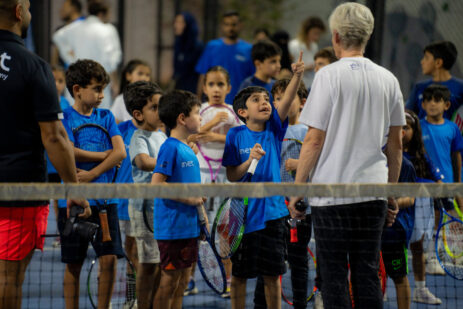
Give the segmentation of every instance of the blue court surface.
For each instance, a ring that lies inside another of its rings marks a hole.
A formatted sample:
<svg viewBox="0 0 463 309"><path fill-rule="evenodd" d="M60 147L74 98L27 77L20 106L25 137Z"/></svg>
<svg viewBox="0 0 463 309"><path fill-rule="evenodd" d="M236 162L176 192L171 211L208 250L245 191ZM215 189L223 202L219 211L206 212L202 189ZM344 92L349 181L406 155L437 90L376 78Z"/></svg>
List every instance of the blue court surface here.
<svg viewBox="0 0 463 309"><path fill-rule="evenodd" d="M44 252L36 251L27 272L23 288L23 295L22 308L64 308L63 285L64 264L60 260L60 248L52 248L53 239L47 237ZM411 309L437 308L454 309L463 308L463 281L454 280L449 276L431 276L427 275L427 286L437 297L441 298L443 303L439 306L418 304L412 302ZM195 274L196 282L199 293L195 295L184 297L183 308L231 308L230 299L224 299L215 294L205 283L202 279L198 269ZM88 297L86 281L88 272L94 253L91 245L88 253L89 257L85 262L81 275L80 308L92 308ZM384 304L384 308L397 308L395 288L393 282L389 279L387 285L387 300ZM253 308L253 296L256 280L248 280L246 308ZM56 227L53 210L50 210L48 233L56 233ZM413 275L408 275L413 292ZM293 308L283 301L282 308ZM309 302L307 308L313 308L313 302ZM408 264L411 266L411 259Z"/></svg>

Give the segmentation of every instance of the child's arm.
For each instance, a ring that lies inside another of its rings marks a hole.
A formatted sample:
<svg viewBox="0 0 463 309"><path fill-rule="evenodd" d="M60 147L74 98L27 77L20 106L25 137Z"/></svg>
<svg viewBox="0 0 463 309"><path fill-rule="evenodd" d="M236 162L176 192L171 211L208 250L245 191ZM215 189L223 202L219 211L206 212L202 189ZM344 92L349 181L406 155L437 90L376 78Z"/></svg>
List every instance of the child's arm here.
<svg viewBox="0 0 463 309"><path fill-rule="evenodd" d="M456 183L461 182L461 175L462 161L461 154L459 151L455 151L451 153L452 163L454 178L454 182Z"/></svg>
<svg viewBox="0 0 463 309"><path fill-rule="evenodd" d="M126 156L125 146L121 136L120 135L116 135L111 138L113 149L109 154L101 163L91 170L89 171L82 170L78 170L77 177L78 175L79 182L90 182L105 172L109 170L119 164Z"/></svg>
<svg viewBox="0 0 463 309"><path fill-rule="evenodd" d="M135 164L139 169L143 171L152 172L154 169L156 165L156 158L150 157L148 154L144 153L139 153L133 160Z"/></svg>
<svg viewBox="0 0 463 309"><path fill-rule="evenodd" d="M196 206L203 205L206 200L206 198L200 197L190 197L188 198L182 198L172 199L172 200L185 204L193 206ZM154 173L152 177L151 184L167 184L166 180L167 180L168 176L165 175L160 173Z"/></svg>
<svg viewBox="0 0 463 309"><path fill-rule="evenodd" d="M401 197L397 199L397 204L398 202L399 209L411 207L413 206L415 202L415 198L413 197Z"/></svg>
<svg viewBox="0 0 463 309"><path fill-rule="evenodd" d="M75 160L78 162L101 162L105 160L112 151L112 149L102 152L95 152L83 150L74 146L73 148L74 152Z"/></svg>
<svg viewBox="0 0 463 309"><path fill-rule="evenodd" d="M229 181L239 181L246 173L253 159L261 160L259 159L267 153L263 150L260 144L256 143L252 149L251 148L250 154L248 160L247 160L241 164L236 166L227 166L226 169L227 173L227 177Z"/></svg>
<svg viewBox="0 0 463 309"><path fill-rule="evenodd" d="M303 54L301 50L298 61L299 62L292 64L292 69L294 74L291 80L286 89L283 97L277 109L280 119L283 123L286 119L291 105L296 95L304 70L304 63L302 60L302 56Z"/></svg>

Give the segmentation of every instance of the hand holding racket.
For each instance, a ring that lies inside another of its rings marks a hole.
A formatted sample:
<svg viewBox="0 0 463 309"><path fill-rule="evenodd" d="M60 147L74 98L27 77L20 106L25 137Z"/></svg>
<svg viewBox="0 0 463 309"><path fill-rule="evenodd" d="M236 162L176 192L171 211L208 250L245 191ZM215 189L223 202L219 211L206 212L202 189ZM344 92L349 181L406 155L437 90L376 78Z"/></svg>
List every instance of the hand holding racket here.
<svg viewBox="0 0 463 309"><path fill-rule="evenodd" d="M198 245L198 264L201 274L209 287L219 295L225 293L227 287L226 276L223 264L213 247L211 237L209 233L207 221L203 204L197 206L198 218L200 222L201 235L202 235Z"/></svg>
<svg viewBox="0 0 463 309"><path fill-rule="evenodd" d="M226 198L222 203L215 218L212 230L212 239L215 250L220 257L224 259L231 257L236 252L244 234L246 223L248 204L248 197L243 198ZM245 176L242 178L242 182L250 182L257 166L259 160L253 158ZM259 153L255 146L251 151L250 158L253 151Z"/></svg>
<svg viewBox="0 0 463 309"><path fill-rule="evenodd" d="M74 129L73 130L73 134L75 142L75 147L86 151L106 153L107 156L113 148L110 134L105 128L97 124L91 123L85 123ZM105 198L103 205L97 200L96 201L99 206L99 212L100 224L102 232L102 241L107 242L111 241L107 216L107 201ZM79 163L81 178L84 180L93 180L94 178L90 171L100 163L98 162L86 162L84 163ZM114 183L117 175L117 168L113 168L99 177L105 177L106 182Z"/></svg>

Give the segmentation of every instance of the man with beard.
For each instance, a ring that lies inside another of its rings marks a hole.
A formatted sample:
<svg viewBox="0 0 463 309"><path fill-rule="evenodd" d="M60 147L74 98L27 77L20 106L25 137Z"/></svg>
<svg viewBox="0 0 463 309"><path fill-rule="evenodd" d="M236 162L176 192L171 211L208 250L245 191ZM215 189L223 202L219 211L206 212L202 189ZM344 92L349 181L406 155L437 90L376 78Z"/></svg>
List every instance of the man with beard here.
<svg viewBox="0 0 463 309"><path fill-rule="evenodd" d="M60 120L62 116L54 80L51 70L46 62L26 49L22 40L26 35L31 19L29 0L0 0L0 98L0 114L3 118L0 122L0 130L3 134L0 140L0 183L15 182L46 182L46 166L44 158L44 146L47 151L50 159L64 182L77 182L73 151L65 130ZM34 249L42 249L44 242L42 235L46 232L48 212L48 201L0 201L0 309L21 308L21 290L26 269L31 259ZM83 217L88 217L91 213L88 202L84 200L68 200L68 210L73 202L85 208Z"/></svg>
<svg viewBox="0 0 463 309"><path fill-rule="evenodd" d="M252 45L238 38L241 30L241 23L239 14L236 12L227 12L222 17L222 30L224 37L212 40L208 43L195 68L198 73L201 74L198 83L198 95L202 94L204 79L204 75L211 67L219 65L223 67L229 72L230 76L231 92L226 96L225 103L232 104L234 97L238 91L241 83L245 78L254 74L255 70L251 56Z"/></svg>

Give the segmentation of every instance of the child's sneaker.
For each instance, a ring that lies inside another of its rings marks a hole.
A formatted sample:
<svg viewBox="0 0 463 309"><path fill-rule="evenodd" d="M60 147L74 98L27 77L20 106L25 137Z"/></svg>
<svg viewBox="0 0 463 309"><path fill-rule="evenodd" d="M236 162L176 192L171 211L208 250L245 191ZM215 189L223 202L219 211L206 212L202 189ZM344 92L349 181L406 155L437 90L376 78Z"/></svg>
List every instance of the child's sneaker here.
<svg viewBox="0 0 463 309"><path fill-rule="evenodd" d="M190 279L190 280L186 289L184 292L184 296L193 295L194 295L198 293L198 289L196 288L194 279Z"/></svg>
<svg viewBox="0 0 463 309"><path fill-rule="evenodd" d="M314 309L324 309L323 301L321 292L319 290L314 296Z"/></svg>
<svg viewBox="0 0 463 309"><path fill-rule="evenodd" d="M428 304L434 305L438 305L442 303L441 300L431 293L427 287L422 287L420 288L415 288L413 294L413 302Z"/></svg>
<svg viewBox="0 0 463 309"><path fill-rule="evenodd" d="M431 256L430 258L429 256L426 262L426 272L427 274L436 275L445 275L445 271L444 270L439 263L436 257L435 256Z"/></svg>
<svg viewBox="0 0 463 309"><path fill-rule="evenodd" d="M60 245L60 237L56 237L52 244L53 249L54 248L56 248L60 247L61 243Z"/></svg>
<svg viewBox="0 0 463 309"><path fill-rule="evenodd" d="M228 298L226 299L230 298L230 287L228 284L226 290L223 294L221 294L222 299L223 298Z"/></svg>

